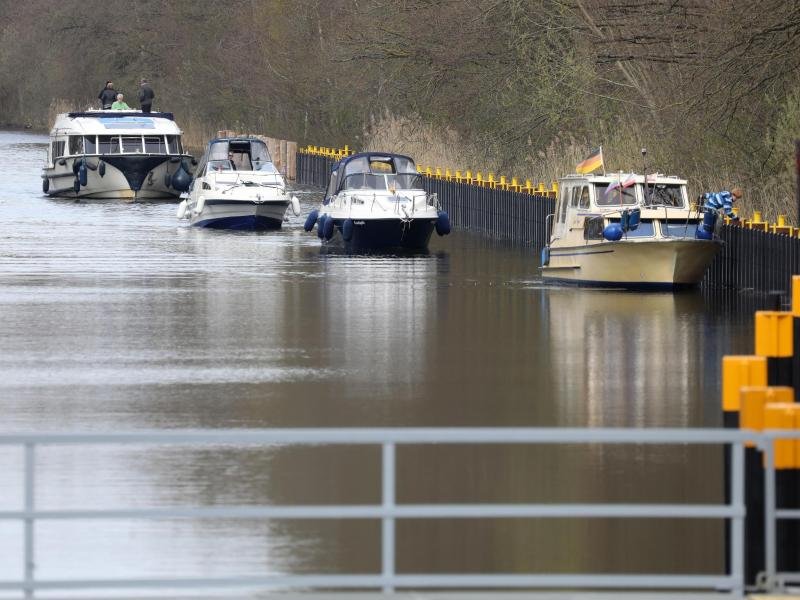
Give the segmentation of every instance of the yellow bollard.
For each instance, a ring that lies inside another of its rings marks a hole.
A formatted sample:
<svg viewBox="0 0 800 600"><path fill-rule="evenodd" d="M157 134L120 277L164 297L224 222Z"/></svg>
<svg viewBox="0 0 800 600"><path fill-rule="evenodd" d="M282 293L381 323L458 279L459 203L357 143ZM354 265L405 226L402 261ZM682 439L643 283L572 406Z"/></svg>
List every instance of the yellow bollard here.
<svg viewBox="0 0 800 600"><path fill-rule="evenodd" d="M488 177L486 181L486 185L490 188L494 189L496 187L496 183L493 172L489 172Z"/></svg>
<svg viewBox="0 0 800 600"><path fill-rule="evenodd" d="M431 167L426 167L425 170L425 176L429 178L432 177L433 173Z"/></svg>
<svg viewBox="0 0 800 600"><path fill-rule="evenodd" d="M778 403L794 403L794 392L793 388L785 386L761 387L747 386L741 388L740 395L741 410L740 415L740 428L760 431L764 431L764 413L767 405ZM747 446L752 447L756 445L752 442L747 442Z"/></svg>
<svg viewBox="0 0 800 600"><path fill-rule="evenodd" d="M739 413L741 406L741 400L740 396L741 388L747 386L756 386L763 387L767 385L767 358L762 356L724 356L722 360L722 406L724 413Z"/></svg>
<svg viewBox="0 0 800 600"><path fill-rule="evenodd" d="M546 192L545 185L543 182L539 182L536 191L537 195L546 196Z"/></svg>
<svg viewBox="0 0 800 600"><path fill-rule="evenodd" d="M764 429L795 430L800 429L800 404L792 403L775 403L766 405L764 411ZM800 442L790 439L782 440L778 439L774 443L774 468L779 469L797 469L800 465Z"/></svg>
<svg viewBox="0 0 800 600"><path fill-rule="evenodd" d="M465 179L466 183L471 184L473 183L473 178L471 170L467 170L466 172Z"/></svg>
<svg viewBox="0 0 800 600"><path fill-rule="evenodd" d="M527 193L532 195L534 192L531 180L526 178L524 191Z"/></svg>
<svg viewBox="0 0 800 600"><path fill-rule="evenodd" d="M507 181L506 176L500 176L500 179L498 185L502 190L506 190L508 189L508 185Z"/></svg>
<svg viewBox="0 0 800 600"><path fill-rule="evenodd" d="M777 217L777 223L771 227L772 234L787 235L791 236L793 232L793 227L787 224L786 219L786 215L780 213Z"/></svg>
<svg viewBox="0 0 800 600"><path fill-rule="evenodd" d="M513 191L519 192L521 188L517 177L512 177L511 183L510 186Z"/></svg>
<svg viewBox="0 0 800 600"><path fill-rule="evenodd" d="M558 195L559 188L558 186L558 182L556 181L552 181L551 184L551 194L555 199Z"/></svg>
<svg viewBox="0 0 800 600"><path fill-rule="evenodd" d="M346 144L343 149L345 157L346 156L348 156L350 152L349 151L349 145Z"/></svg>
<svg viewBox="0 0 800 600"><path fill-rule="evenodd" d="M456 182L460 183L462 178L461 172L460 170L456 170L455 172L455 176L454 177Z"/></svg>
<svg viewBox="0 0 800 600"><path fill-rule="evenodd" d="M475 181L475 185L481 186L483 185L483 181L482 174L479 172L476 173Z"/></svg>
<svg viewBox="0 0 800 600"><path fill-rule="evenodd" d="M436 166L435 171L435 178L437 179L441 179L442 177L442 172L440 168Z"/></svg>

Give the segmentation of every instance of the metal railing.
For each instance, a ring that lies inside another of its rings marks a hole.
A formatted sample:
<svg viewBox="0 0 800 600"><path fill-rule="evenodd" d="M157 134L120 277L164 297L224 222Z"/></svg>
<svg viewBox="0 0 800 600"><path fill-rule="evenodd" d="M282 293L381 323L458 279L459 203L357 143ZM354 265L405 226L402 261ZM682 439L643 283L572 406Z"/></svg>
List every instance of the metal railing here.
<svg viewBox="0 0 800 600"><path fill-rule="evenodd" d="M758 439L769 451L772 439L744 430L704 429L576 429L567 428L343 429L218 430L152 431L123 433L53 434L0 434L0 445L15 445L24 448L24 489L22 510L0 510L0 520L18 520L24 524L24 578L17 581L0 581L0 590L23 591L28 599L38 590L153 588L180 588L252 586L302 588L382 589L386 593L399 588L494 588L498 589L549 588L715 590L739 597L744 593L744 441ZM236 506L39 510L35 502L36 448L45 445L97 445L101 444L172 445L376 445L382 447L382 503L371 505ZM127 519L195 518L296 519L381 519L381 573L369 574L302 575L202 578L44 580L35 578L35 524L41 520L98 519ZM729 445L731 459L730 504L532 504L397 504L396 499L396 446L426 444L600 444ZM651 518L730 519L729 573L714 575L668 574L417 574L397 573L395 559L395 524L398 519L491 518Z"/></svg>
<svg viewBox="0 0 800 600"><path fill-rule="evenodd" d="M764 453L764 463L765 471L764 475L765 537L765 573L760 586L771 592L785 589L787 583L800 583L800 572L779 572L777 568L777 524L779 520L800 520L800 509L779 508L776 490L776 478L774 441L779 440L800 440L800 431L778 430L764 431L757 446ZM795 552L800 553L800 548L794 548Z"/></svg>

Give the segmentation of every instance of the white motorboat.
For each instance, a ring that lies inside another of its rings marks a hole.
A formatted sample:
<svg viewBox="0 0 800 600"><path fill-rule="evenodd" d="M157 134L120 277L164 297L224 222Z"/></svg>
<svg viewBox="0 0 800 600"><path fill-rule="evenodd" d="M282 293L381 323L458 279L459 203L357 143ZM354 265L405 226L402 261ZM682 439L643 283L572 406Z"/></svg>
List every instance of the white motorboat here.
<svg viewBox="0 0 800 600"><path fill-rule="evenodd" d="M561 179L555 213L548 216L549 244L542 251L542 277L548 280L586 285L634 288L662 288L671 289L698 285L722 244L713 234L715 213L700 213L698 208L690 206L686 181L677 177L657 175L614 174L610 175L570 175Z"/></svg>
<svg viewBox="0 0 800 600"><path fill-rule="evenodd" d="M344 158L333 165L327 189L321 206L309 214L305 224L306 231L311 231L316 223L319 238L326 242L332 241L342 243L350 250L399 249L426 249L434 228L440 236L450 233L450 222L446 212L439 210L437 196L426 192L413 160L408 156L379 152L365 152Z"/></svg>
<svg viewBox="0 0 800 600"><path fill-rule="evenodd" d="M109 110L91 110L59 114L50 133L47 161L42 173L43 191L50 196L79 198L142 199L163 199L176 198L188 188L195 159L182 150L181 133L171 113Z"/></svg>
<svg viewBox="0 0 800 600"><path fill-rule="evenodd" d="M287 209L290 205L295 215L300 215L299 201L287 192L284 179L272 163L266 144L259 139L250 137L218 138L210 141L204 155L200 161L186 197L178 207L178 219L186 218L195 226L217 228L255 230L281 228Z"/></svg>

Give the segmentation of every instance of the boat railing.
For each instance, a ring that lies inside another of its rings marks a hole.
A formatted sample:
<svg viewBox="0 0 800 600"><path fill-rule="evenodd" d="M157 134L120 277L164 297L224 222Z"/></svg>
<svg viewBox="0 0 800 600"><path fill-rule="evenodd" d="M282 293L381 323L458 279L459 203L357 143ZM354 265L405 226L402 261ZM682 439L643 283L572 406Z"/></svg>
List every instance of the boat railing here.
<svg viewBox="0 0 800 600"><path fill-rule="evenodd" d="M0 520L23 523L23 576L19 580L0 581L0 590L22 591L29 599L38 591L90 589L159 589L252 586L319 589L381 589L387 593L399 588L496 589L545 588L654 590L706 590L741 597L744 591L744 452L746 440L756 440L768 456L777 434L723 429L445 428L382 428L368 429L310 429L145 431L121 433L86 433L0 434L0 446L22 447L23 470L21 507L0 510ZM221 445L271 450L278 446L302 446L324 449L332 445L378 446L381 453L380 502L374 504L174 506L149 508L49 509L37 508L37 476L43 461L37 459L37 450L43 446L92 446L100 451L108 445L135 445L162 448L166 445L203 449ZM308 574L213 577L49 579L36 578L36 525L44 521L98 521L116 519L146 520L174 518L185 519L374 520L381 521L380 572L348 574ZM729 448L731 464L727 502L714 504L624 503L436 503L414 504L397 502L397 450L400 446L451 445L559 445L572 444L649 445L717 445ZM730 522L728 572L716 574L500 573L398 573L396 557L396 522L408 519L511 519L722 519ZM774 473L767 477L767 503L774 507ZM776 572L774 554L768 555L771 581L784 576ZM768 514L772 521L796 514L772 510ZM775 527L767 530L767 539L774 549Z"/></svg>

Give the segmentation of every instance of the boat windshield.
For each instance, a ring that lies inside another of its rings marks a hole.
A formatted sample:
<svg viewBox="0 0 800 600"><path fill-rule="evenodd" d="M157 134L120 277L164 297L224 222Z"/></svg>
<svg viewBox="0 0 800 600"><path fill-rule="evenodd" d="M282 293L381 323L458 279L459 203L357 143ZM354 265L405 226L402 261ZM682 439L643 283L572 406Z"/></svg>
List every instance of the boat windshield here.
<svg viewBox="0 0 800 600"><path fill-rule="evenodd" d="M598 206L608 206L629 205L636 204L635 186L624 188L619 186L609 189L610 183L594 183L596 201Z"/></svg>
<svg viewBox="0 0 800 600"><path fill-rule="evenodd" d="M410 190L419 190L423 189L421 175L414 173L388 173L384 174L362 173L353 173L355 174L346 175L341 185L341 189L348 190L374 190L381 191Z"/></svg>
<svg viewBox="0 0 800 600"><path fill-rule="evenodd" d="M208 161L207 172L233 171L234 169L232 162L227 159L222 160L212 160Z"/></svg>
<svg viewBox="0 0 800 600"><path fill-rule="evenodd" d="M279 172L272 162L268 162L260 163L254 160L253 163L254 170L262 173L273 174L279 174Z"/></svg>
<svg viewBox="0 0 800 600"><path fill-rule="evenodd" d="M685 206L682 191L682 185L676 184L666 184L658 183L656 184L649 184L645 189L645 200L644 204L648 206L662 206L682 208Z"/></svg>

